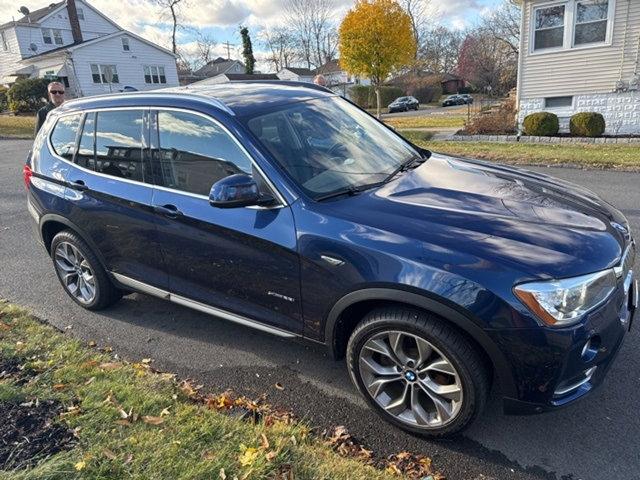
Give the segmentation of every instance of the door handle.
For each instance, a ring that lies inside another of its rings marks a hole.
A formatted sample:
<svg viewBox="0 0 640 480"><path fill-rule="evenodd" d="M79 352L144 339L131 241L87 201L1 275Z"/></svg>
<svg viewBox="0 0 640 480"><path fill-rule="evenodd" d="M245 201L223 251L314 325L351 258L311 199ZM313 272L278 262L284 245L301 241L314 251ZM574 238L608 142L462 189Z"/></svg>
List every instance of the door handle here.
<svg viewBox="0 0 640 480"><path fill-rule="evenodd" d="M89 188L85 183L85 182L81 180L77 180L72 182L67 182L67 187L79 191L85 191L89 190Z"/></svg>
<svg viewBox="0 0 640 480"><path fill-rule="evenodd" d="M182 216L182 212L174 205L168 204L163 206L155 205L152 207L153 211L160 214L170 218L176 218Z"/></svg>

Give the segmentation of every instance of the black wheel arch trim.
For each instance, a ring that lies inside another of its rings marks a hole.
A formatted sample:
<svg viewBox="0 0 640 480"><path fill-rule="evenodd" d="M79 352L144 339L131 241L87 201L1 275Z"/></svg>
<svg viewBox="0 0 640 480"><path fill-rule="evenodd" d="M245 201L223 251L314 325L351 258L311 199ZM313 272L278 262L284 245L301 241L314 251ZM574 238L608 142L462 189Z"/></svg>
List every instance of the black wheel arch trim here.
<svg viewBox="0 0 640 480"><path fill-rule="evenodd" d="M515 382L508 361L490 337L470 316L446 304L441 300L413 292L390 288L366 288L348 293L336 302L326 318L324 333L324 341L334 358L339 358L336 337L338 323L341 313L354 304L365 301L389 301L408 305L427 310L449 321L466 333L479 344L489 358L493 365L504 396L518 397Z"/></svg>
<svg viewBox="0 0 640 480"><path fill-rule="evenodd" d="M105 260L97 246L86 232L81 228L69 220L65 217L51 213L46 213L40 218L39 229L41 239L47 250L49 250L49 247L47 247L44 235L44 228L46 223L55 222L63 224L80 236L89 246L98 259L101 264L101 266L107 270ZM48 253L52 253L48 251Z"/></svg>

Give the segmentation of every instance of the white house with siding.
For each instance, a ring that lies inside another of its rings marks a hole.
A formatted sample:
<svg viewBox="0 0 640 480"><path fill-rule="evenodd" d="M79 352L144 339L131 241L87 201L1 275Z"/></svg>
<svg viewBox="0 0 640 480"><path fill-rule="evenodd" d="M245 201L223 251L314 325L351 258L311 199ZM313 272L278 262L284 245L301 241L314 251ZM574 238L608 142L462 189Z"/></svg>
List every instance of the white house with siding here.
<svg viewBox="0 0 640 480"><path fill-rule="evenodd" d="M121 28L107 17L83 0L65 0L31 12L18 20L0 26L0 84L10 85L20 78L56 78L65 84L69 97L87 96L118 91L130 87L140 90L147 90L178 85L176 57L172 52Z"/></svg>
<svg viewBox="0 0 640 480"><path fill-rule="evenodd" d="M640 0L524 0L521 30L518 88L519 122L530 113L548 111L559 115L561 131L566 132L571 115L578 112L600 112L605 118L607 135L640 134Z"/></svg>

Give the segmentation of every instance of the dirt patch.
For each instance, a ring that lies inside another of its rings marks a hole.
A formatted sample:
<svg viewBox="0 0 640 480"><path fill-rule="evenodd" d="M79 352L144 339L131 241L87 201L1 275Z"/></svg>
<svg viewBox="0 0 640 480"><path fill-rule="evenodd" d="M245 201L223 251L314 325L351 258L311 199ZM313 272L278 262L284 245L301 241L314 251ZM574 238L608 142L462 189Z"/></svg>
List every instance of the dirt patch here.
<svg viewBox="0 0 640 480"><path fill-rule="evenodd" d="M75 443L75 438L72 431L55 421L63 410L62 406L54 401L49 400L40 402L34 401L17 404L9 402L0 402L0 466L0 470L7 470L27 468L33 466L39 461L58 452L72 448Z"/></svg>

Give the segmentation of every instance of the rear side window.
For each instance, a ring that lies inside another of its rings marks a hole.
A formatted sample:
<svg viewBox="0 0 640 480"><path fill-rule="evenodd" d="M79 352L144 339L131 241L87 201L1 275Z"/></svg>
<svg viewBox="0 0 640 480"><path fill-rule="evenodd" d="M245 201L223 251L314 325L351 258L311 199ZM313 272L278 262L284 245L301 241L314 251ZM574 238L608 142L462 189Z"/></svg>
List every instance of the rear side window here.
<svg viewBox="0 0 640 480"><path fill-rule="evenodd" d="M252 166L251 161L230 136L212 121L195 114L169 111L158 111L159 150L156 157L160 165L163 184L167 187L191 193L208 196L212 185L219 180L228 176L240 173L252 175Z"/></svg>
<svg viewBox="0 0 640 480"><path fill-rule="evenodd" d="M131 110L129 111L105 111L97 113L95 127L96 171L111 176L144 182L142 158L143 160L143 144L142 140L143 124L143 110Z"/></svg>
<svg viewBox="0 0 640 480"><path fill-rule="evenodd" d="M91 170L95 170L95 113L88 113L85 118L77 153L74 162L83 167Z"/></svg>
<svg viewBox="0 0 640 480"><path fill-rule="evenodd" d="M81 114L80 114L62 116L57 122L50 137L53 149L56 154L68 160L72 159L75 152L76 140L81 118Z"/></svg>

